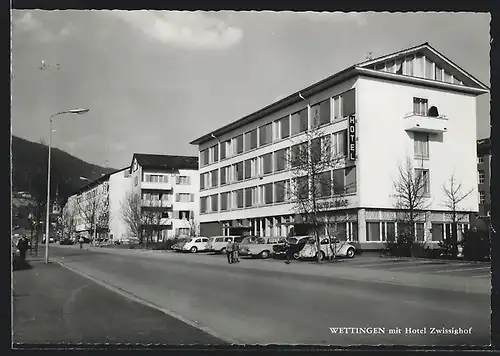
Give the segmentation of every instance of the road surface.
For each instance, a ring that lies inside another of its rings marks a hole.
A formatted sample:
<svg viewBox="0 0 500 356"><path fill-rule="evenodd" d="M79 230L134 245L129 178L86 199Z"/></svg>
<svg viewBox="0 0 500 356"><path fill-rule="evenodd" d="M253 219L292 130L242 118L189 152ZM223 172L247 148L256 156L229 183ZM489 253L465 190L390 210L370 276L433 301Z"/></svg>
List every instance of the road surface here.
<svg viewBox="0 0 500 356"><path fill-rule="evenodd" d="M224 258L205 254L179 254L171 252L146 252L89 248L86 252L72 247L53 247L52 258L62 261L64 265L150 302L198 325L209 328L215 336L228 342L247 344L312 344L335 345L485 345L490 343L490 296L482 281L475 279L473 284L464 278L465 290L447 290L446 280L462 286L462 277L430 277L423 274L416 279L407 273L407 280L416 286L381 281L385 271L378 271L380 278L350 278L338 276L336 266L316 266L312 264L297 262L287 265L283 263L244 259L240 264L228 265ZM372 276L369 268L350 268L359 276ZM443 281L438 285L431 285L430 281ZM458 334L443 335L444 331ZM392 272L394 276L403 275Z"/></svg>
<svg viewBox="0 0 500 356"><path fill-rule="evenodd" d="M45 264L41 261L30 261L32 268L14 271L13 312L13 342L24 344L19 347L25 347L31 344L54 344L69 343L100 344L111 343L148 345L153 343L172 344L220 344L224 342L159 311L123 297L55 263Z"/></svg>

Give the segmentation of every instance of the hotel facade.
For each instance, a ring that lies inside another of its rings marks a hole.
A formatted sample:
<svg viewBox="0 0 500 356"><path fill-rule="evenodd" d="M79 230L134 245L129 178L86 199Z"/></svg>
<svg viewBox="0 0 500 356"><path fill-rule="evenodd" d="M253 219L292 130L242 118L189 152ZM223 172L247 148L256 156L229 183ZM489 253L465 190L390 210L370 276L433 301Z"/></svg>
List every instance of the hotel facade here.
<svg viewBox="0 0 500 356"><path fill-rule="evenodd" d="M331 142L333 156L339 159L340 166L329 173L332 180L348 189L343 197L345 203L327 212L336 220L335 229L342 231L346 240L351 241L363 249L379 249L391 234L397 234L396 203L394 184L398 176L398 167L410 158L416 171L425 179L428 208L424 219L416 224L417 239L438 242L451 232L451 217L445 206L445 195L442 187L453 174L465 188L477 188L476 145L476 96L489 92L488 88L428 44L424 44L355 65L234 122L206 134L190 143L199 147L200 172L200 226L202 236L222 235L225 226L248 226L252 234L263 236L288 236L294 223L301 220L287 194L292 184L292 170L286 159L306 137L313 123L320 125L320 130ZM478 191L461 201L461 210L471 213L478 212ZM467 214L461 222L464 229L469 223Z"/></svg>

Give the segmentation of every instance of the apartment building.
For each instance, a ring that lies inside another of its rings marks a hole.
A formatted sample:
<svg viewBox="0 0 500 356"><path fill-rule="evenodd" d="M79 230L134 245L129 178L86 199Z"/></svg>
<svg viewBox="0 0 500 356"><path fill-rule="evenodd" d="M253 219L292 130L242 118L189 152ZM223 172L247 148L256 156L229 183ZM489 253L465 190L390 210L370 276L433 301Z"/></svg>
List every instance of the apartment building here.
<svg viewBox="0 0 500 356"><path fill-rule="evenodd" d="M479 210L477 214L471 215L471 222L473 226L481 230L489 230L491 207L490 182L491 180L490 176L491 166L491 138L477 140L477 181L478 187L477 192L479 196Z"/></svg>
<svg viewBox="0 0 500 356"><path fill-rule="evenodd" d="M198 230L198 217L199 213L198 204L199 183L198 174L198 157L186 156L158 155L134 153L130 170L132 190L141 196L143 214L157 217L154 221L144 223L144 228L152 228L156 231L154 240L162 240L178 236L188 236Z"/></svg>
<svg viewBox="0 0 500 356"><path fill-rule="evenodd" d="M225 226L246 226L257 236L287 236L293 224L302 221L287 193L293 184L290 162L282 158L304 153L298 145L303 144L308 130L314 125L320 125L325 140L331 141L332 155L340 159L340 166L324 173L346 189L341 203L329 210L334 229L363 249L378 249L403 227L397 221L396 199L393 185L398 176L398 167L408 159L412 161L416 174L421 174L426 184L426 197L428 208L422 221L416 224L417 239L437 242L451 231L451 217L443 203L446 199L442 187L452 173L466 187L476 187L476 97L489 91L488 87L451 61L427 43L352 66L304 89L225 126L208 133L190 143L199 147L200 167L200 223L202 236L211 236L223 233ZM478 212L478 195L472 194L461 202L461 208L469 212ZM465 216L462 227L466 228L469 222ZM331 189L325 196L336 196Z"/></svg>

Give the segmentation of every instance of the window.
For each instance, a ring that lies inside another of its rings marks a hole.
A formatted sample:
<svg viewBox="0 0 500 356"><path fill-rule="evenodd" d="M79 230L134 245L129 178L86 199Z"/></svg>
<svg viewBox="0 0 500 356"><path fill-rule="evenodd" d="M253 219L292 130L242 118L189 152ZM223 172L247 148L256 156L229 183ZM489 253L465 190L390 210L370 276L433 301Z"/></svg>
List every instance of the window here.
<svg viewBox="0 0 500 356"><path fill-rule="evenodd" d="M435 72L433 69L433 62L426 58L425 63L425 78L428 79L434 79L434 76Z"/></svg>
<svg viewBox="0 0 500 356"><path fill-rule="evenodd" d="M225 192L220 194L221 204L220 210L223 211L227 211L229 207L229 192Z"/></svg>
<svg viewBox="0 0 500 356"><path fill-rule="evenodd" d="M429 178L429 170L423 169L415 169L416 177L416 182L415 182L418 189L422 194L427 195L430 193Z"/></svg>
<svg viewBox="0 0 500 356"><path fill-rule="evenodd" d="M238 208L243 208L243 189L240 189L233 192L235 204L234 205Z"/></svg>
<svg viewBox="0 0 500 356"><path fill-rule="evenodd" d="M443 72L442 68L440 68L437 64L435 67L435 80L440 81L444 80L443 79L442 74L443 76Z"/></svg>
<svg viewBox="0 0 500 356"><path fill-rule="evenodd" d="M267 174L272 173L272 153L268 153L260 157L262 162L262 172L263 174Z"/></svg>
<svg viewBox="0 0 500 356"><path fill-rule="evenodd" d="M396 236L396 234L395 230L396 224L393 222L388 222L384 225L386 225L386 233L387 235L386 240L389 241L394 241Z"/></svg>
<svg viewBox="0 0 500 356"><path fill-rule="evenodd" d="M218 194L213 194L215 195L211 195L210 199L211 201L211 212L218 212Z"/></svg>
<svg viewBox="0 0 500 356"><path fill-rule="evenodd" d="M252 188L245 188L244 192L245 196L245 207L252 207L254 204L255 206L254 197L254 191L255 187L250 187Z"/></svg>
<svg viewBox="0 0 500 356"><path fill-rule="evenodd" d="M420 242L424 241L425 236L424 223L416 223L415 226L415 232L416 236L415 237L416 241L420 241Z"/></svg>
<svg viewBox="0 0 500 356"><path fill-rule="evenodd" d="M347 148L347 130L343 130L333 134L333 156L336 157L341 156L339 157L346 156Z"/></svg>
<svg viewBox="0 0 500 356"><path fill-rule="evenodd" d="M179 217L180 219L184 219L189 220L191 216L191 212L187 210L188 211L179 211Z"/></svg>
<svg viewBox="0 0 500 356"><path fill-rule="evenodd" d="M484 170L479 170L478 173L478 178L479 184L484 184L485 182L485 174Z"/></svg>
<svg viewBox="0 0 500 356"><path fill-rule="evenodd" d="M283 171L286 167L286 149L282 149L275 152L274 153L274 171L276 172Z"/></svg>
<svg viewBox="0 0 500 356"><path fill-rule="evenodd" d="M345 174L344 169L336 169L338 170L333 170L333 179L332 183L333 189L333 193L337 195L340 194L344 194L345 192Z"/></svg>
<svg viewBox="0 0 500 356"><path fill-rule="evenodd" d="M395 61L388 61L385 66L385 71L387 72L394 73L395 71Z"/></svg>
<svg viewBox="0 0 500 356"><path fill-rule="evenodd" d="M206 189L205 188L205 179L204 175L206 174L200 174L200 190Z"/></svg>
<svg viewBox="0 0 500 356"><path fill-rule="evenodd" d="M230 166L225 166L220 169L220 184L223 185L228 183L229 179L229 172Z"/></svg>
<svg viewBox="0 0 500 356"><path fill-rule="evenodd" d="M203 150L200 153L201 166L205 166L205 165L209 164L209 150L207 149Z"/></svg>
<svg viewBox="0 0 500 356"><path fill-rule="evenodd" d="M177 193L176 196L176 202L190 202L192 201L192 197L193 195L189 193Z"/></svg>
<svg viewBox="0 0 500 356"><path fill-rule="evenodd" d="M330 135L329 135L313 139L311 142L311 150L310 155L313 162L319 163L323 162L331 157L331 139Z"/></svg>
<svg viewBox="0 0 500 356"><path fill-rule="evenodd" d="M291 147L291 166L294 167L302 166L304 161L305 161L305 157L307 157L307 146L308 146L306 142L305 142L298 144Z"/></svg>
<svg viewBox="0 0 500 356"><path fill-rule="evenodd" d="M303 132L307 131L308 125L308 118L307 107L299 112L291 115L291 134L294 135Z"/></svg>
<svg viewBox="0 0 500 356"><path fill-rule="evenodd" d="M200 200L200 211L201 213L205 213L207 210L207 197L201 197Z"/></svg>
<svg viewBox="0 0 500 356"><path fill-rule="evenodd" d="M189 185L190 183L190 177L186 176L176 176L176 184L183 185ZM166 179L166 176L165 177Z"/></svg>
<svg viewBox="0 0 500 356"><path fill-rule="evenodd" d="M221 144L220 153L220 158L221 160L227 158L230 151L230 140L227 140Z"/></svg>
<svg viewBox="0 0 500 356"><path fill-rule="evenodd" d="M219 158L219 150L218 145L215 145L210 148L210 163L218 162Z"/></svg>
<svg viewBox="0 0 500 356"><path fill-rule="evenodd" d="M274 183L274 200L276 203L280 203L285 201L288 187L287 186L288 181L280 181Z"/></svg>
<svg viewBox="0 0 500 356"><path fill-rule="evenodd" d="M354 167L347 167L343 170L345 170L345 190L347 194L356 192L357 188L356 175L356 166L352 166Z"/></svg>
<svg viewBox="0 0 500 356"><path fill-rule="evenodd" d="M330 99L328 99L315 105L311 107L311 127L317 127L326 124L330 122L330 114L331 108Z"/></svg>
<svg viewBox="0 0 500 356"><path fill-rule="evenodd" d="M257 147L257 129L253 129L245 134L245 151L248 151Z"/></svg>
<svg viewBox="0 0 500 356"><path fill-rule="evenodd" d="M238 154L239 154L243 152L243 134L236 136L233 140L235 152L233 153Z"/></svg>
<svg viewBox="0 0 500 356"><path fill-rule="evenodd" d="M244 166L244 178L247 179L251 178L252 176L252 160L250 159L246 160L245 159Z"/></svg>
<svg viewBox="0 0 500 356"><path fill-rule="evenodd" d="M285 117L276 121L276 138L278 139L282 139L286 138L290 136L290 120L289 115Z"/></svg>
<svg viewBox="0 0 500 356"><path fill-rule="evenodd" d="M263 203L266 204L272 204L273 202L273 184L271 183L269 183L262 186L263 192Z"/></svg>
<svg viewBox="0 0 500 356"><path fill-rule="evenodd" d="M484 156L480 156L482 157L478 157L478 164L484 163Z"/></svg>
<svg viewBox="0 0 500 356"><path fill-rule="evenodd" d="M485 193L484 191L480 191L479 194L479 204L485 204Z"/></svg>
<svg viewBox="0 0 500 356"><path fill-rule="evenodd" d="M269 123L260 127L259 128L259 146L263 146L268 144L272 142L272 123Z"/></svg>
<svg viewBox="0 0 500 356"><path fill-rule="evenodd" d="M367 241L381 241L380 228L380 223L378 222L368 222L366 223Z"/></svg>
<svg viewBox="0 0 500 356"><path fill-rule="evenodd" d="M445 71L444 72L444 79L443 81L447 83L451 83L452 82L451 75L449 72Z"/></svg>
<svg viewBox="0 0 500 356"><path fill-rule="evenodd" d="M416 115L420 115L427 116L428 112L428 100L426 99L413 97L413 113Z"/></svg>
<svg viewBox="0 0 500 356"><path fill-rule="evenodd" d="M429 136L427 133L419 132L414 132L414 154L416 158L429 158Z"/></svg>
<svg viewBox="0 0 500 356"><path fill-rule="evenodd" d="M217 169L210 171L211 179L211 187L217 187L218 185L218 169Z"/></svg>
<svg viewBox="0 0 500 356"><path fill-rule="evenodd" d="M402 59L398 59L396 60L395 73L398 74L403 74L403 61Z"/></svg>
<svg viewBox="0 0 500 356"><path fill-rule="evenodd" d="M342 117L344 118L351 115L355 114L355 89L351 89L343 94L342 97Z"/></svg>
<svg viewBox="0 0 500 356"><path fill-rule="evenodd" d="M413 61L414 57L413 56L409 56L405 58L405 75L412 76L414 75L413 65Z"/></svg>
<svg viewBox="0 0 500 356"><path fill-rule="evenodd" d="M417 77L424 78L425 76L425 65L424 58L422 54L418 53L415 58L414 75Z"/></svg>
<svg viewBox="0 0 500 356"><path fill-rule="evenodd" d="M189 236L190 229L188 228L179 228L177 229L178 231L178 235L181 236ZM200 242L199 241L197 241L201 239L197 239L196 242Z"/></svg>
<svg viewBox="0 0 500 356"><path fill-rule="evenodd" d="M295 180L295 196L299 199L307 199L309 196L308 178L309 177L305 176L304 177L300 177Z"/></svg>
<svg viewBox="0 0 500 356"><path fill-rule="evenodd" d="M323 172L317 175L316 180L316 184L317 188L316 193L317 193L319 197L326 197L331 196L332 186L332 182L331 171L326 171L328 172Z"/></svg>
<svg viewBox="0 0 500 356"><path fill-rule="evenodd" d="M432 241L441 241L443 240L444 230L444 224L440 223L432 223Z"/></svg>
<svg viewBox="0 0 500 356"><path fill-rule="evenodd" d="M244 175L243 174L243 162L239 162L239 163L233 165L234 169L234 179L235 181L239 181L243 180Z"/></svg>
<svg viewBox="0 0 500 356"><path fill-rule="evenodd" d="M334 120L338 120L342 118L341 113L341 98L342 97L338 96L334 98Z"/></svg>

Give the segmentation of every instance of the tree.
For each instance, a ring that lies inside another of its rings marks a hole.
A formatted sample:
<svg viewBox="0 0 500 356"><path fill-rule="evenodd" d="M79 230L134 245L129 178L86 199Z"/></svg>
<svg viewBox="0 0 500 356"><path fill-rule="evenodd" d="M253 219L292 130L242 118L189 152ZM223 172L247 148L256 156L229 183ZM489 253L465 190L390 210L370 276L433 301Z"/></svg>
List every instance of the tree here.
<svg viewBox="0 0 500 356"><path fill-rule="evenodd" d="M122 217L126 224L128 228L131 235L136 237L139 239L139 243L143 244L142 224L141 207L142 202L141 195L136 192L127 192L125 199L121 204L121 211Z"/></svg>
<svg viewBox="0 0 500 356"><path fill-rule="evenodd" d="M428 177L423 169L415 169L412 158L407 158L404 165L400 164L398 167L398 176L394 183L394 187L396 202L395 207L397 211L396 219L398 223L398 229L404 227L403 231L398 231L396 238L396 244L407 251L411 255L411 249L415 241L416 235L416 223L425 220L425 212L429 206L427 200L429 184Z"/></svg>
<svg viewBox="0 0 500 356"><path fill-rule="evenodd" d="M106 185L100 185L88 191L77 197L77 207L79 215L81 216L86 226L88 226L89 231L92 235L97 237L97 233L99 229L107 229L109 221L109 198ZM96 239L92 238L95 247L97 242Z"/></svg>
<svg viewBox="0 0 500 356"><path fill-rule="evenodd" d="M331 138L320 129L315 121L310 130L306 131L304 139L297 144L291 147L288 160L292 174L292 183L289 195L290 199L294 205L294 211L302 217L304 223L309 225L313 229L317 247L317 259L319 263L322 258L320 240L321 232L325 227L328 220L328 213L345 205L345 192L353 188L344 186L343 175L341 183L332 174L332 170L343 166L345 158L341 156L335 156L332 149Z"/></svg>
<svg viewBox="0 0 500 356"><path fill-rule="evenodd" d="M71 239L73 233L76 229L77 222L76 221L76 209L70 204L66 204L65 208L63 210L62 215L62 219L61 223L63 236L64 236L69 239Z"/></svg>
<svg viewBox="0 0 500 356"><path fill-rule="evenodd" d="M461 220L469 214L459 207L461 202L471 194L475 190L472 188L464 193L462 184L457 181L455 175L453 174L449 177L448 181L443 184L442 189L445 195L444 205L450 212L452 221L451 224L451 236L445 236L444 246L453 256L457 256L458 249L457 245L458 241L458 225Z"/></svg>
<svg viewBox="0 0 500 356"><path fill-rule="evenodd" d="M190 235L188 236L195 237L199 236L200 230L200 226L198 221L194 219L194 216L190 216L189 223Z"/></svg>

